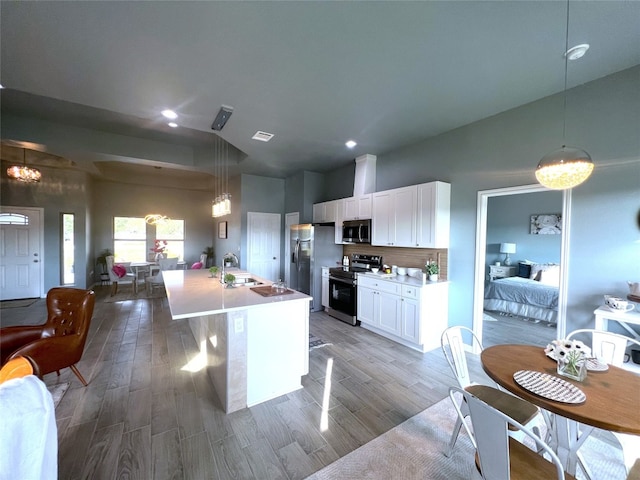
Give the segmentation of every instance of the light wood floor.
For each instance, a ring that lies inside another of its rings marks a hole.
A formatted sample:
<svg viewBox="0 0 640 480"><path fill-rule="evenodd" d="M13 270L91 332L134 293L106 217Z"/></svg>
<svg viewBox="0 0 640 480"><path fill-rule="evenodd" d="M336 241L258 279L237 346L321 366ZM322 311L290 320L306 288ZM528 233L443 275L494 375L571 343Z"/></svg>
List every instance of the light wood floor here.
<svg viewBox="0 0 640 480"><path fill-rule="evenodd" d="M227 415L222 411L208 378L204 372L191 373L183 368L196 353L196 345L185 321L171 321L166 299L140 300L118 303L104 303L109 287L96 287L97 301L89 339L79 368L90 384L84 388L68 368L58 377L52 373L45 377L45 383L72 382L56 411L59 440L59 479L300 479L322 468L445 397L454 380L440 350L421 354L362 329L344 324L322 313L312 314L310 331L331 345L310 351L310 372L303 380L303 389L248 409ZM2 310L4 326L33 315L35 323L41 323L43 301L31 308ZM473 358L469 363L473 375L480 381L485 378L477 361Z"/></svg>

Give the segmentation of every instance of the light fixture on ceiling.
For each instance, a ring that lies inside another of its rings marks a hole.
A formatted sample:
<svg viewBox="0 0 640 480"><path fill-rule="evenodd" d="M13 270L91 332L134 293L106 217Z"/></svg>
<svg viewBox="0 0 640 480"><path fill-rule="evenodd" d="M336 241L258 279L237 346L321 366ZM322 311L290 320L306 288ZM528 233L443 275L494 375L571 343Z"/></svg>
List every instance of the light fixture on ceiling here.
<svg viewBox="0 0 640 480"><path fill-rule="evenodd" d="M233 112L233 108L229 106L222 105L220 109L215 118L211 127L212 129L217 131L221 131L227 122Z"/></svg>
<svg viewBox="0 0 640 480"><path fill-rule="evenodd" d="M170 220L167 216L160 214L149 214L145 216L145 221L147 224L154 225L160 224Z"/></svg>
<svg viewBox="0 0 640 480"><path fill-rule="evenodd" d="M10 166L7 170L7 174L9 178L22 182L27 183L36 183L41 181L42 175L39 169L32 167L26 166L26 149L23 149L23 161L22 165L16 165Z"/></svg>
<svg viewBox="0 0 640 480"><path fill-rule="evenodd" d="M170 109L166 109L161 112L161 114L166 118L172 120L176 119L178 117L177 113Z"/></svg>
<svg viewBox="0 0 640 480"><path fill-rule="evenodd" d="M539 183L551 189L561 190L572 188L586 181L594 169L594 165L589 153L579 148L564 145L566 136L566 105L567 91L568 61L582 57L588 48L587 43L568 49L569 23L569 0L567 0L566 30L565 41L565 60L563 102L563 144L561 148L546 155L539 162L535 174Z"/></svg>
<svg viewBox="0 0 640 480"><path fill-rule="evenodd" d="M228 143L219 137L216 137L214 145L214 169L216 178L214 191L215 195L212 207L212 217L216 218L231 214L231 206L230 202L231 196L228 192Z"/></svg>
<svg viewBox="0 0 640 480"><path fill-rule="evenodd" d="M357 142L356 142L352 140L348 140L345 144L347 148L352 149L356 146L357 146Z"/></svg>
<svg viewBox="0 0 640 480"><path fill-rule="evenodd" d="M172 128L177 128L178 126L178 124L174 122L169 122L167 125Z"/></svg>

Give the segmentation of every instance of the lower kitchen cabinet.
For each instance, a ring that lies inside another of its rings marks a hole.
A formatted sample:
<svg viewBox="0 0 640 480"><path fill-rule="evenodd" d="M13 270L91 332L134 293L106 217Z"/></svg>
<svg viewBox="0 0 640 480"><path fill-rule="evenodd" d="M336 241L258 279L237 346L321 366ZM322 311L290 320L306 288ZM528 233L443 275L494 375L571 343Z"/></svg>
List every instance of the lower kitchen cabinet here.
<svg viewBox="0 0 640 480"><path fill-rule="evenodd" d="M421 285L407 285L400 281L378 279L369 275L358 275L357 317L363 327L409 347L424 352L440 347L440 335L447 326L448 300L448 283L444 282Z"/></svg>

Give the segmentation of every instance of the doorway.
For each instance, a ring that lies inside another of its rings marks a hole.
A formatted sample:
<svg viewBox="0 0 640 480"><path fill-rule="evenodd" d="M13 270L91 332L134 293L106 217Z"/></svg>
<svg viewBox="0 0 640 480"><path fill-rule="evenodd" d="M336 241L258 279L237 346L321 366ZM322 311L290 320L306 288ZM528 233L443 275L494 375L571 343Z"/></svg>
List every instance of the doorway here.
<svg viewBox="0 0 640 480"><path fill-rule="evenodd" d="M249 212L247 220L247 256L248 254L247 267L248 271L258 276L268 280L275 281L280 278L280 259L281 244L280 240L281 224L281 214Z"/></svg>
<svg viewBox="0 0 640 480"><path fill-rule="evenodd" d="M477 210L476 240L473 321L473 329L476 335L482 340L483 326L484 289L487 265L486 256L488 200L492 197L549 191L545 187L538 185L521 186L481 191L478 191ZM558 293L558 304L556 338L563 338L566 332L566 314L568 275L569 240L570 236L571 190L564 190L562 198L562 234L560 258L560 279Z"/></svg>
<svg viewBox="0 0 640 480"><path fill-rule="evenodd" d="M42 252L44 240L43 209L38 208L1 206L0 211L0 232L2 256L0 260L0 267L2 271L3 280L0 290L0 300L20 299L42 297L44 289L44 260Z"/></svg>

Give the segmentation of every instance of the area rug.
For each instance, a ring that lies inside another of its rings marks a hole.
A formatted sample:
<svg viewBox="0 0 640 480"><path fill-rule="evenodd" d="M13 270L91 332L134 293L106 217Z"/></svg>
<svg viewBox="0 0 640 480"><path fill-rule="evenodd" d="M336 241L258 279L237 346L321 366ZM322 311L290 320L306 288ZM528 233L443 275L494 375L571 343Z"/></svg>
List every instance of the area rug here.
<svg viewBox="0 0 640 480"><path fill-rule="evenodd" d="M330 343L325 343L324 341L317 337L311 334L309 334L309 349L311 350L313 349L331 345Z"/></svg>
<svg viewBox="0 0 640 480"><path fill-rule="evenodd" d="M64 395L68 389L71 383L66 382L68 383L64 383L48 386L47 387L53 398L54 407L57 408Z"/></svg>
<svg viewBox="0 0 640 480"><path fill-rule="evenodd" d="M167 293L162 289L155 289L152 295L148 295L145 289L140 289L136 296L129 287L123 291L119 291L116 295L112 296L107 296L104 300L105 303L112 303L138 300L145 299L165 298Z"/></svg>
<svg viewBox="0 0 640 480"><path fill-rule="evenodd" d="M29 298L31 299L9 300L5 300L0 302L0 309L11 308L19 308L28 307L32 305L39 300L36 298Z"/></svg>
<svg viewBox="0 0 640 480"><path fill-rule="evenodd" d="M460 480L481 479L474 466L474 450L467 434L462 429L453 453L449 458L444 456L457 415L448 397L312 475L308 479L318 480L353 479L370 479L380 480L395 479L410 480L427 479ZM586 441L581 451L591 470L593 480L618 480L626 478L621 449L592 435ZM584 478L579 470L577 479ZM608 432L602 432L603 435L613 436Z"/></svg>

